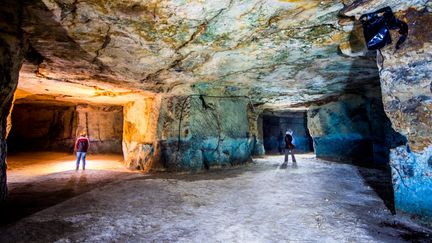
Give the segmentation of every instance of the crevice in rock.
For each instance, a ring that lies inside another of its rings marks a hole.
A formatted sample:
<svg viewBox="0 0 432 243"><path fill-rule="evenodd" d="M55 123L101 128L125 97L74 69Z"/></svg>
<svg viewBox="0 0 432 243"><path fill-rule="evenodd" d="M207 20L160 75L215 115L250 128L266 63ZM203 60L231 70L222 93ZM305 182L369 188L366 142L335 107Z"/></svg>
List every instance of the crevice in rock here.
<svg viewBox="0 0 432 243"><path fill-rule="evenodd" d="M404 186L405 188L409 189L409 188L406 184L404 180L404 178L401 173L398 167L393 165L390 166L394 169L393 170L397 173L399 178L401 182Z"/></svg>
<svg viewBox="0 0 432 243"><path fill-rule="evenodd" d="M37 66L39 70L39 66L45 59L45 57L43 56L35 49L33 47L30 43L28 49L28 50L26 54L26 60L33 64Z"/></svg>
<svg viewBox="0 0 432 243"><path fill-rule="evenodd" d="M232 7L234 0L230 0L230 1L227 7L225 8L220 9L215 15L208 19L205 19L203 23L200 24L187 41L178 46L175 50L175 55L179 55L179 57L174 59L167 67L158 70L153 73L148 74L145 78L141 79L141 83L147 82L151 80L155 80L159 75L161 72L169 70L176 67L180 69L180 65L183 60L193 53L193 51L186 54L187 55L183 55L179 52L188 45L194 42L202 33L206 31L208 25L221 15L223 12Z"/></svg>
<svg viewBox="0 0 432 243"><path fill-rule="evenodd" d="M95 51L95 56L91 62L91 63L96 64L96 62L99 66L101 64L103 65L101 61L100 62L99 58L101 54L101 51L105 49L110 42L111 40L110 34L111 26L108 26L108 28L105 34L104 39L104 40L101 47Z"/></svg>
<svg viewBox="0 0 432 243"><path fill-rule="evenodd" d="M191 96L188 96L184 98L182 104L181 103L181 108L179 120L178 133L178 142L177 151L180 151L181 141L181 131L183 116L184 111L187 103Z"/></svg>
<svg viewBox="0 0 432 243"><path fill-rule="evenodd" d="M139 81L142 83L144 83L152 81L152 82L156 82L156 84L159 84L157 78L163 71L167 71L174 68L179 68L179 64L190 55L194 52L190 52L184 56L181 56L171 62L169 66L158 70L154 72L149 74L144 78Z"/></svg>
<svg viewBox="0 0 432 243"><path fill-rule="evenodd" d="M201 99L202 105L204 108L204 109L208 110L207 109L215 110L216 109L212 106L206 103L205 99L204 99L203 95L200 95L199 97L200 101Z"/></svg>

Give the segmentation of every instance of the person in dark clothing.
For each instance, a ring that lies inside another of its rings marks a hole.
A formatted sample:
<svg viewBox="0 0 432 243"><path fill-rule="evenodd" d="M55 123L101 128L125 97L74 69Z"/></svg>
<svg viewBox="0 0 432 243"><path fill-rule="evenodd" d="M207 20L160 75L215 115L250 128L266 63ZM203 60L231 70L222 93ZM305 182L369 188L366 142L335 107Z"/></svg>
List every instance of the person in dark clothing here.
<svg viewBox="0 0 432 243"><path fill-rule="evenodd" d="M293 131L291 130L287 130L285 137L285 156L284 163L287 163L288 161L288 154L291 153L291 155L293 163L296 163L296 160L294 155L294 151L295 147L294 142Z"/></svg>
<svg viewBox="0 0 432 243"><path fill-rule="evenodd" d="M278 150L279 154L283 154L284 142L284 136L282 132L281 130L277 138L278 148Z"/></svg>
<svg viewBox="0 0 432 243"><path fill-rule="evenodd" d="M87 138L85 133L82 133L80 137L76 140L75 146L76 156L77 154L76 166L76 170L80 169L79 168L80 161L82 158L82 169L85 170L86 160L86 154L88 150L90 143L89 144L89 139Z"/></svg>

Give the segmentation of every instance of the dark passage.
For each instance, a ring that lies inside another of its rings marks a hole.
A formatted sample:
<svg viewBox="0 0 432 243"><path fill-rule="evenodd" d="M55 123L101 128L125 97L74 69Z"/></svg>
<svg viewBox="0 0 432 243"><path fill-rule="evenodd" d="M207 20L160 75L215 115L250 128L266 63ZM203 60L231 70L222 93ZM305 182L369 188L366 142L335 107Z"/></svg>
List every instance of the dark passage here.
<svg viewBox="0 0 432 243"><path fill-rule="evenodd" d="M123 115L121 106L110 106L76 105L71 103L61 102L43 102L23 103L17 102L14 107L12 114L12 128L8 140L8 146L11 153L18 152L41 151L73 152L74 144L77 135L82 132L86 132L91 142L90 153L111 153L122 154Z"/></svg>
<svg viewBox="0 0 432 243"><path fill-rule="evenodd" d="M7 200L0 206L0 227L11 223L44 209L128 175L130 173L121 165L122 159L123 106L79 104L64 102L29 100L17 100L12 111L11 121L12 127L8 139L8 183L9 191ZM76 156L72 154L77 136L83 132L87 133L91 143L89 153L87 169L86 173L74 172Z"/></svg>
<svg viewBox="0 0 432 243"><path fill-rule="evenodd" d="M312 139L307 128L307 119L306 112L270 112L264 114L263 119L263 125L264 147L267 154L272 154L279 153L278 148L280 144L281 136L284 136L287 129L291 129L294 133L293 135L295 140L294 142L296 147L297 152L313 152L313 144Z"/></svg>

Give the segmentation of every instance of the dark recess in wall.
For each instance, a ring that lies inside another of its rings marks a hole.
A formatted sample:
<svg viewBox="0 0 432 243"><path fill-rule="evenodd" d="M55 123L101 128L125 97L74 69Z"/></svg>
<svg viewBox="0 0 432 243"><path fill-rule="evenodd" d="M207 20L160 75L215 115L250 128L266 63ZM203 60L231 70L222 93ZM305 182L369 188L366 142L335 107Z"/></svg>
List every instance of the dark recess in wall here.
<svg viewBox="0 0 432 243"><path fill-rule="evenodd" d="M42 104L15 104L12 113L12 127L8 139L8 144L9 152L36 151L53 151L72 152L74 143L76 124L76 109L74 105L66 103L62 105Z"/></svg>
<svg viewBox="0 0 432 243"><path fill-rule="evenodd" d="M294 136L296 148L297 152L313 152L313 142L311 137L307 128L307 119L306 112L277 112L279 113L267 114L263 115L263 124L264 146L266 154L270 154L279 153L278 147L281 134L282 131L282 136L285 136L286 129L290 129L294 131ZM284 143L281 145L284 146Z"/></svg>
<svg viewBox="0 0 432 243"><path fill-rule="evenodd" d="M12 116L12 128L8 138L8 147L10 152L29 152L42 151L73 152L76 136L83 131L87 131L91 144L89 153L122 153L122 136L123 126L122 107L116 106L92 106L84 105L76 106L75 104L63 102L49 103L35 102L33 103L19 103L14 105ZM86 120L80 121L83 117Z"/></svg>

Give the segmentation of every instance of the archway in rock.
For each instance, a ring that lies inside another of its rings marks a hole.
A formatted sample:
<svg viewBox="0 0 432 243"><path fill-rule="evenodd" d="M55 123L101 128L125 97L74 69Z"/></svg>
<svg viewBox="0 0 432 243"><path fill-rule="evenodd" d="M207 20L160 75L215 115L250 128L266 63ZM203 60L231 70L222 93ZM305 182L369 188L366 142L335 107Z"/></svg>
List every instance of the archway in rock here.
<svg viewBox="0 0 432 243"><path fill-rule="evenodd" d="M312 138L309 133L307 126L307 115L306 111L285 111L283 112L264 112L263 119L263 132L264 146L266 154L270 154L281 153L279 150L279 146L284 147L283 137L285 136L285 132L289 129L294 132L295 143L296 147L296 151L300 153L306 153L314 151L313 146L313 142Z"/></svg>
<svg viewBox="0 0 432 243"><path fill-rule="evenodd" d="M123 113L123 106L105 105L75 104L66 102L36 101L24 100L26 101L16 101L13 108L11 120L12 126L8 139L9 153L22 152L35 152L39 151L50 152L73 152L75 140L81 132L87 133L91 143L91 148L89 153L96 154L117 154L122 155Z"/></svg>
<svg viewBox="0 0 432 243"><path fill-rule="evenodd" d="M2 217L0 221L0 225L8 224L35 212L116 180L129 176L132 172L125 166L122 149L123 131L123 106L118 104L109 104L91 103L84 100L70 101L47 99L43 100L39 99L24 98L15 100L10 119L11 128L8 138L8 177L9 197L1 209ZM81 132L86 132L90 142L90 146L87 156L86 170L75 171L76 158L74 152L75 141ZM17 91L17 98L19 96L21 91Z"/></svg>
<svg viewBox="0 0 432 243"><path fill-rule="evenodd" d="M123 122L123 106L109 105L76 103L47 100L39 100L21 99L15 101L11 115L11 129L8 136L9 166L10 179L14 179L14 169L29 170L28 177L32 175L31 170L38 171L35 175L40 176L43 171L47 174L71 170L75 169L73 160L69 159L69 166L58 164L65 163L60 159L56 164L55 153L61 158L74 153L75 142L81 133L86 133L90 143L87 159L91 161L87 164L87 169L109 170L115 163L120 164L123 157L122 150ZM92 155L111 155L105 164L91 164ZM26 166L28 158L38 157L39 161L34 160L31 165Z"/></svg>

